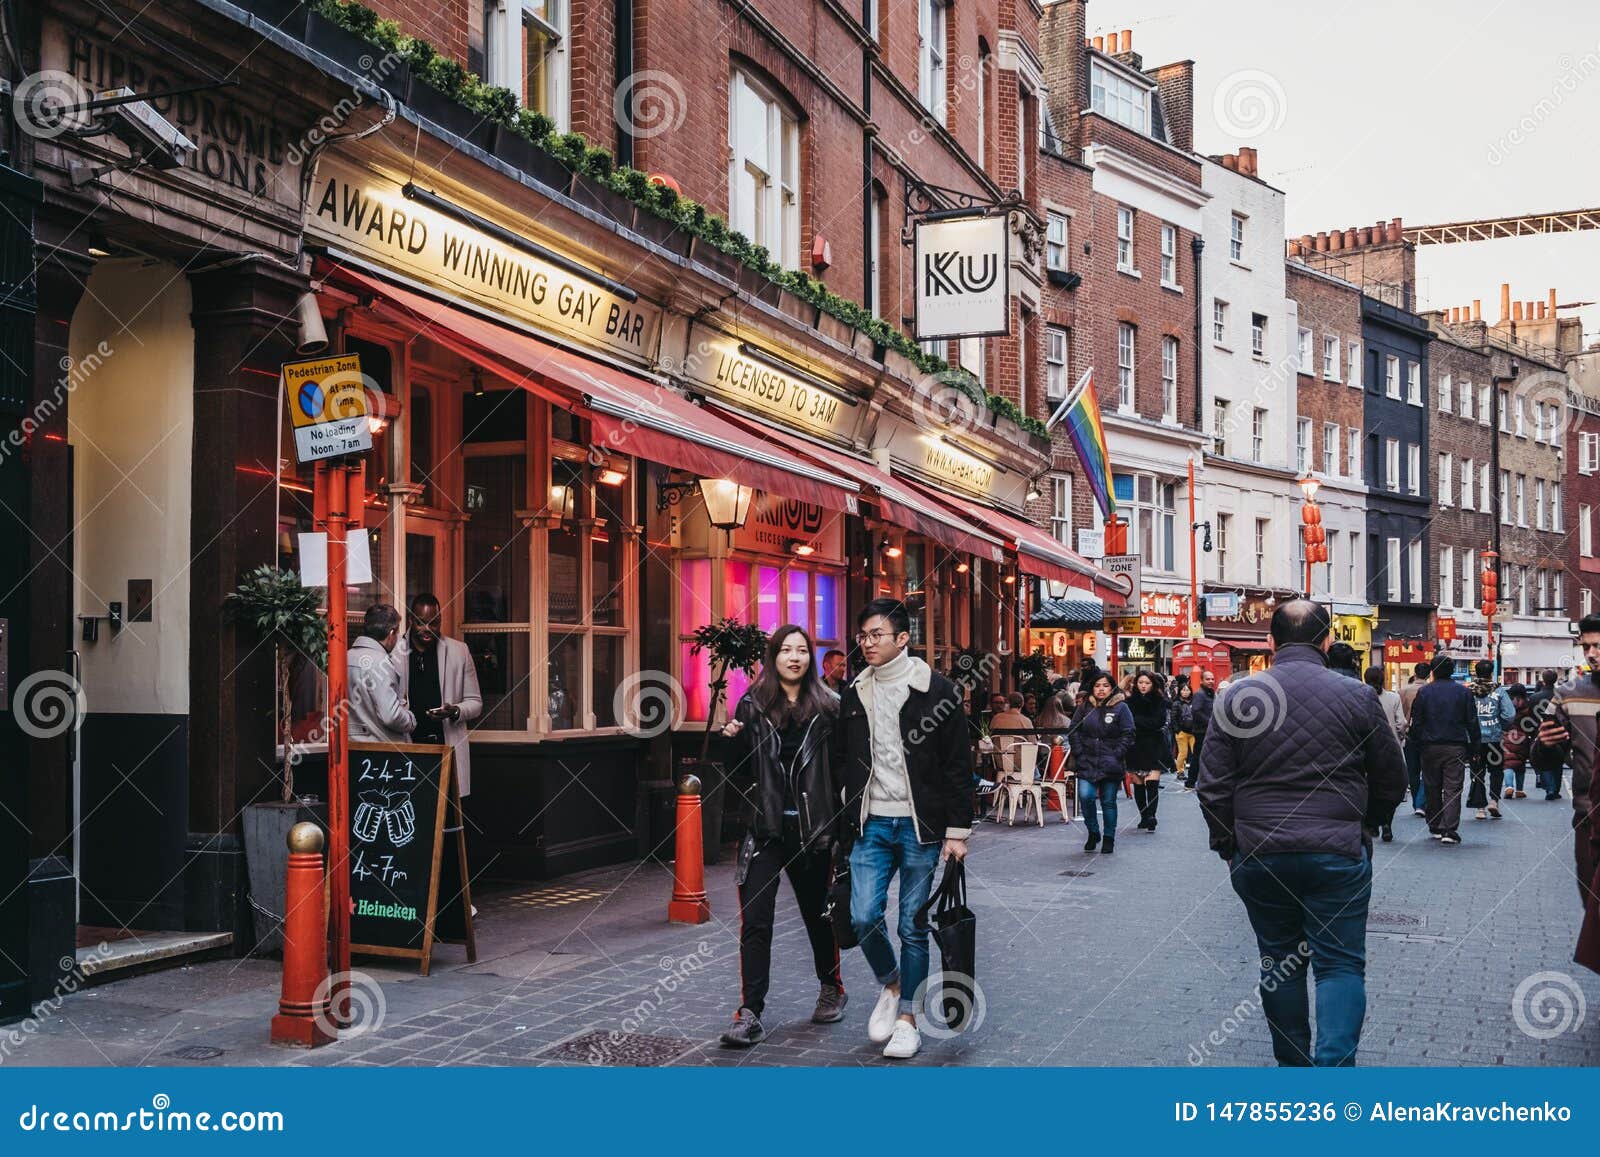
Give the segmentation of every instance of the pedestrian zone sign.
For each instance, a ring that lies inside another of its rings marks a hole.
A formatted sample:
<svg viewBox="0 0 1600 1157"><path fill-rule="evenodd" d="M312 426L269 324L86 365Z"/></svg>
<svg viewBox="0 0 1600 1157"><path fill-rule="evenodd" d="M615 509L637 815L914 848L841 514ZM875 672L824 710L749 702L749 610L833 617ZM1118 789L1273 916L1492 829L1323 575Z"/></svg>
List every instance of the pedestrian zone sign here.
<svg viewBox="0 0 1600 1157"><path fill-rule="evenodd" d="M372 440L369 424L367 390L358 355L344 354L284 364L282 370L298 459L301 464L371 449Z"/></svg>

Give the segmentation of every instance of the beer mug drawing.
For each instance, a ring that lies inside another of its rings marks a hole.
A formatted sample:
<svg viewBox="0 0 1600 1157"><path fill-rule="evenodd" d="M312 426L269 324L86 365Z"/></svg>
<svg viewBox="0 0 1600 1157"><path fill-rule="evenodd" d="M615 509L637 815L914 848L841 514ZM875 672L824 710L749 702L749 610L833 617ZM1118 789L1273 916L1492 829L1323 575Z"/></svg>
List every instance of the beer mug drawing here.
<svg viewBox="0 0 1600 1157"><path fill-rule="evenodd" d="M390 842L396 847L403 847L410 843L415 834L415 814L409 792L391 797L384 819Z"/></svg>
<svg viewBox="0 0 1600 1157"><path fill-rule="evenodd" d="M359 841L370 843L375 840L383 823L385 800L381 793L374 791L362 792L352 823L352 832Z"/></svg>

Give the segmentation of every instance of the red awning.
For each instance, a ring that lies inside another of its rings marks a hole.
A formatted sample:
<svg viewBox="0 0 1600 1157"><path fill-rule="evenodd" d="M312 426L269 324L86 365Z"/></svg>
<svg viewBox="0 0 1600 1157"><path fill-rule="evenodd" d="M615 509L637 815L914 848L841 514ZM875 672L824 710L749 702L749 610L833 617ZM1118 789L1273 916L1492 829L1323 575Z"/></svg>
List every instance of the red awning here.
<svg viewBox="0 0 1600 1157"><path fill-rule="evenodd" d="M1126 596L1125 581L1103 570L1058 541L1044 530L1013 515L991 508L983 507L959 496L940 493L940 498L1006 538L1010 547L1017 552L1019 568L1025 573L1090 591L1104 601L1119 602Z"/></svg>
<svg viewBox="0 0 1600 1157"><path fill-rule="evenodd" d="M706 477L724 477L774 495L849 513L857 513L859 485L845 478L832 477L818 470L816 463L796 456L770 438L762 438L693 403L664 384L569 351L499 322L491 321L348 266L338 266L337 276L377 295L390 308L414 324L421 324L432 338L489 372L576 411L581 409L592 424L592 441L603 449L646 459Z"/></svg>
<svg viewBox="0 0 1600 1157"><path fill-rule="evenodd" d="M795 453L812 458L832 471L861 483L875 492L882 516L888 521L938 542L952 550L1000 562L1003 557L1004 543L1000 537L984 532L963 516L924 494L911 484L883 470L873 463L838 450L785 434L752 417L719 406L719 413L730 421L762 437L781 439Z"/></svg>

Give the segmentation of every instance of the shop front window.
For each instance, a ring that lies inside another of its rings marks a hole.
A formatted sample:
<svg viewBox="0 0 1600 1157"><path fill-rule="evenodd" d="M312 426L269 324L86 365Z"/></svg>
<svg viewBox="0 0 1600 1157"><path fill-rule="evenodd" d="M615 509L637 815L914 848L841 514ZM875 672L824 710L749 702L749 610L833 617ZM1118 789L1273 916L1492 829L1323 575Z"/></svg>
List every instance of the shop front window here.
<svg viewBox="0 0 1600 1157"><path fill-rule="evenodd" d="M686 720L704 723L710 706L711 668L708 653L692 654L693 632L700 626L727 617L754 624L769 633L790 622L802 626L813 639L815 664L820 668L821 658L829 648L842 648L842 575L834 568L797 562L781 564L776 560L684 558L678 564L679 677L684 694ZM749 687L750 678L738 670L730 672L721 710L730 711ZM721 575L720 590L714 576Z"/></svg>

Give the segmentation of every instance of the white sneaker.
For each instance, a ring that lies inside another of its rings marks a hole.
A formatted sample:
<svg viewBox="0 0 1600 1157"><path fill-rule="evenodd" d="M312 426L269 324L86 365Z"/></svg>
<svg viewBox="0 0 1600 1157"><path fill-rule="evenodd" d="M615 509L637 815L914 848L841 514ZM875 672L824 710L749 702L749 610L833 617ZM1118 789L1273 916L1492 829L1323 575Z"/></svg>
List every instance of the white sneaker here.
<svg viewBox="0 0 1600 1157"><path fill-rule="evenodd" d="M1420 808L1415 809L1413 814L1417 817L1422 818L1426 818L1426 812Z"/></svg>
<svg viewBox="0 0 1600 1157"><path fill-rule="evenodd" d="M899 1012L899 991L884 987L869 1018L868 1029L869 1040L876 1044L883 1044L890 1041L894 1034Z"/></svg>
<svg viewBox="0 0 1600 1157"><path fill-rule="evenodd" d="M1486 820L1488 817L1486 809L1480 808L1476 810L1475 819L1481 821Z"/></svg>
<svg viewBox="0 0 1600 1157"><path fill-rule="evenodd" d="M892 1032L892 1036L883 1050L883 1056L892 1059L908 1059L913 1057L920 1051L921 1041L920 1031L910 1022L900 1019L895 1020Z"/></svg>

